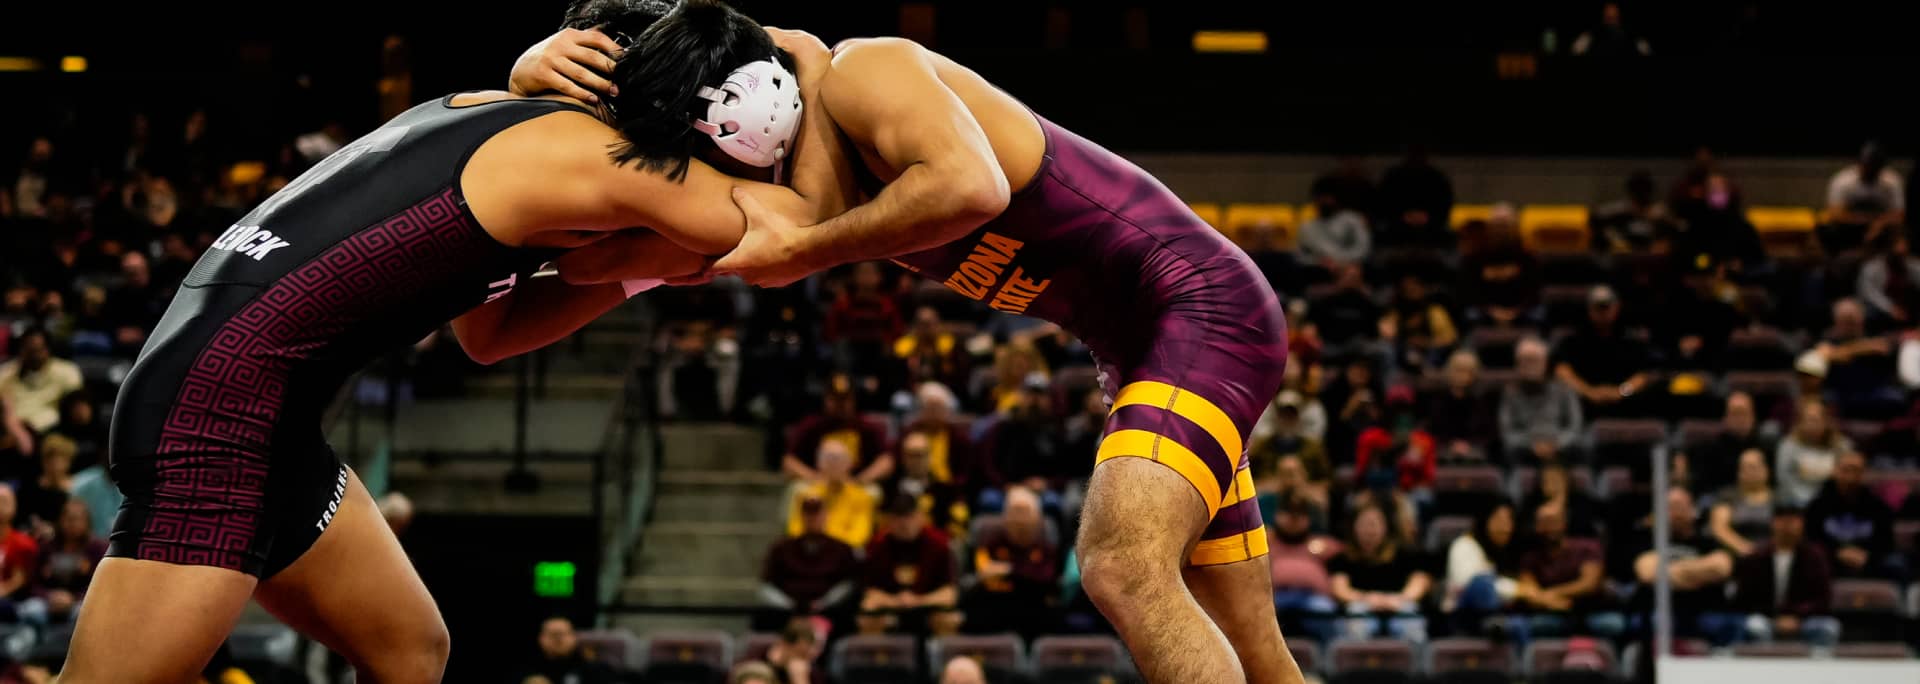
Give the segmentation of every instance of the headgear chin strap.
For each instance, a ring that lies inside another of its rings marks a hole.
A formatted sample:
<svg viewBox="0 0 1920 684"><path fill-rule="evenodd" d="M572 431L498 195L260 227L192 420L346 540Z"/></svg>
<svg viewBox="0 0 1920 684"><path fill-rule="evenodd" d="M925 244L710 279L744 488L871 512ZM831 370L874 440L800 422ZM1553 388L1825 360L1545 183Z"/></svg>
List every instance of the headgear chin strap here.
<svg viewBox="0 0 1920 684"><path fill-rule="evenodd" d="M696 95L710 102L705 119L695 117L690 125L712 138L719 148L735 159L752 166L764 168L774 166L791 152L803 110L797 79L773 58L749 63L732 71L718 87L701 87Z"/></svg>

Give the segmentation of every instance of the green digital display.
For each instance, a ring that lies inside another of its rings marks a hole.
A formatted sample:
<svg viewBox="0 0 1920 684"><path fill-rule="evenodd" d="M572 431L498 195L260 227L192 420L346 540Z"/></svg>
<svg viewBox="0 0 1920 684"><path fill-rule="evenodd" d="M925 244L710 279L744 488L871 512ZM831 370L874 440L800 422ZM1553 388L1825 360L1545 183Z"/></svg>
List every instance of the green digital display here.
<svg viewBox="0 0 1920 684"><path fill-rule="evenodd" d="M559 562L536 562L534 569L534 592L537 596L544 597L564 598L574 596L576 567L572 562Z"/></svg>

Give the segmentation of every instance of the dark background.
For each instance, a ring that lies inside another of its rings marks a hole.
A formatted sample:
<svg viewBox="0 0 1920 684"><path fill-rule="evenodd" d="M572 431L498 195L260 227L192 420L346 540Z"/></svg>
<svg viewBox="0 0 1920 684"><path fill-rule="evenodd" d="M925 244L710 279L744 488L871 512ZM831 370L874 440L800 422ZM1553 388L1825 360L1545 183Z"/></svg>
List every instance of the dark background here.
<svg viewBox="0 0 1920 684"><path fill-rule="evenodd" d="M932 2L931 42L1058 121L1120 150L1341 154L1390 153L1419 142L1442 154L1674 157L1705 143L1724 155L1849 155L1864 132L1890 142L1898 154L1911 151L1911 75L1920 55L1911 35L1920 11L1909 3L1700 1L1625 4L1626 24L1653 44L1654 58L1611 62L1565 56L1578 33L1597 24L1599 2L1367 3ZM556 0L495 4L423 0L386 3L67 3L0 10L0 55L88 56L87 74L0 74L7 101L0 126L12 136L80 129L92 117L114 117L113 131L131 110L176 111L182 103L208 107L218 127L265 145L336 119L358 134L380 122L374 87L385 37L401 35L409 47L415 101L456 90L502 87L514 56L555 27L566 3ZM806 28L828 39L901 32L900 2L748 2L738 3L765 23ZM1264 55L1196 55L1189 46L1193 29L1263 29L1271 47ZM1500 54L1535 54L1533 78L1502 80L1495 65ZM18 154L19 141L0 140L0 160ZM1558 54L1541 54L1547 29L1554 30Z"/></svg>

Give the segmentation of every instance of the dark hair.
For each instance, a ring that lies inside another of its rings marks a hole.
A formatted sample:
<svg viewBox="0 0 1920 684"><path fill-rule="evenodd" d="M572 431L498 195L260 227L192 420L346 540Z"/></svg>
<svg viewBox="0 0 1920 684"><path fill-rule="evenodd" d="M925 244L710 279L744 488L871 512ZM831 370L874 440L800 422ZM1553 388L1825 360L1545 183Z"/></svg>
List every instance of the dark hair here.
<svg viewBox="0 0 1920 684"><path fill-rule="evenodd" d="M781 640L790 644L812 644L817 642L817 636L813 629L804 622L794 621L788 625L781 633Z"/></svg>
<svg viewBox="0 0 1920 684"><path fill-rule="evenodd" d="M1475 516L1470 534L1475 541L1493 564L1503 575L1516 570L1520 559L1521 539L1517 507L1504 496L1496 496ZM1514 529L1505 546L1497 546L1492 542L1488 529L1491 518L1502 509L1507 510L1513 518Z"/></svg>
<svg viewBox="0 0 1920 684"><path fill-rule="evenodd" d="M642 170L660 172L676 182L684 178L691 159L708 137L692 128L690 118L703 113L706 101L696 96L701 87L717 85L733 70L753 61L772 57L791 70L791 56L778 49L760 25L718 0L684 0L634 39L616 65L612 79L621 92L609 103L624 141L614 146L613 156L617 164L635 162Z"/></svg>
<svg viewBox="0 0 1920 684"><path fill-rule="evenodd" d="M576 0L569 5L561 29L598 29L612 37L625 36L638 36L673 9L673 3L669 0Z"/></svg>

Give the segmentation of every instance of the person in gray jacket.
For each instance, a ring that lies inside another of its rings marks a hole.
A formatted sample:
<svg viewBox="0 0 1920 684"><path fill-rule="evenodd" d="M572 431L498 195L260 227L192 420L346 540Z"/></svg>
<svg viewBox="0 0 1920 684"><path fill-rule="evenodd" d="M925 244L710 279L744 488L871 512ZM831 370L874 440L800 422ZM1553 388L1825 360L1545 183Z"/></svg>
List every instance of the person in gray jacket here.
<svg viewBox="0 0 1920 684"><path fill-rule="evenodd" d="M1579 443L1584 424L1579 400L1572 390L1547 374L1548 346L1537 338L1529 337L1520 341L1515 347L1515 364L1521 378L1504 388L1499 409L1501 437L1510 464L1552 461L1565 457Z"/></svg>

